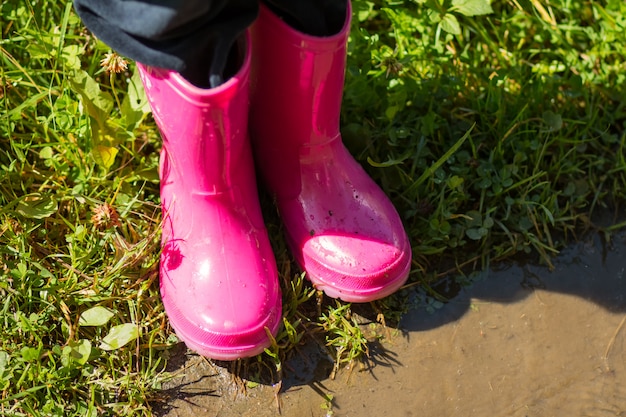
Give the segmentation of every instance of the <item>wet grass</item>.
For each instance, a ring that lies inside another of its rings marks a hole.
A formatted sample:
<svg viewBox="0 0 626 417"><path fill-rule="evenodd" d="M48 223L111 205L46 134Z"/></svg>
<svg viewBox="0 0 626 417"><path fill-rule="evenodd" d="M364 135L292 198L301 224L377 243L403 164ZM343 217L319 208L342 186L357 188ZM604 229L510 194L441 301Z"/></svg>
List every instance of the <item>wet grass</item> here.
<svg viewBox="0 0 626 417"><path fill-rule="evenodd" d="M414 262L408 288L369 307L372 322L392 322L417 301L428 310L436 310L445 300L433 289L440 278L451 275L460 286L472 279L472 272L514 255L525 254L549 265L558 249L589 229L600 229L608 236L625 224L617 222L626 198L625 122L626 3L619 0L593 1L547 0L473 1L405 0L353 0L354 14L342 118L344 141L398 206L413 244ZM167 374L163 371L170 347L177 342L169 327L158 296L159 208L157 171L159 138L131 63L118 74L108 72L99 64L110 50L84 30L68 2L7 0L0 7L0 349L0 415L148 415ZM269 373L275 382L283 376L282 364L304 341L318 340L340 366L366 356L373 336L366 331L352 305L321 298L302 280L286 249L279 221L267 200L264 209L282 277L286 323L269 352L243 364L255 374ZM595 212L615 212L616 224L603 228L593 223Z"/></svg>

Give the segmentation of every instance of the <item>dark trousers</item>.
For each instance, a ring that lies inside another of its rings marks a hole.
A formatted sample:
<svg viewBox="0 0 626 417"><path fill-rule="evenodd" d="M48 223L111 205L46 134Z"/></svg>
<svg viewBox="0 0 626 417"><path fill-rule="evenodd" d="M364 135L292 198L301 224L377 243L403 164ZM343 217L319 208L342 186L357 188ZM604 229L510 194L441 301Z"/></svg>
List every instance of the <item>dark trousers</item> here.
<svg viewBox="0 0 626 417"><path fill-rule="evenodd" d="M180 72L189 81L199 86L216 86L225 75L228 54L237 37L256 19L260 0L74 0L75 9L85 24L95 35L120 54L147 65L170 69ZM339 31L345 19L347 0L263 0L265 4L293 27L307 34L318 36L330 35Z"/></svg>

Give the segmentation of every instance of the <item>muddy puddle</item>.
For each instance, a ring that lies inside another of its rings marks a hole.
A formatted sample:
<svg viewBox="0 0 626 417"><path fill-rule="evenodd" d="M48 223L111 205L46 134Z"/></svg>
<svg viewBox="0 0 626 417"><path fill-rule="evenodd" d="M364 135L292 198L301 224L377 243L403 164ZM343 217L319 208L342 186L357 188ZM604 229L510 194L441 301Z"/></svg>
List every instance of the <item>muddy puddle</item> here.
<svg viewBox="0 0 626 417"><path fill-rule="evenodd" d="M447 304L430 312L425 306L412 311L401 320L398 332L373 349L369 370L342 370L332 380L327 377L331 365L314 345L304 356L309 358L311 366L302 361L289 365L291 375L280 393L272 386L248 386L244 393L227 370L195 355L182 352L178 361L171 362L179 374L164 389L165 406L158 414L162 416L274 416L279 415L296 417L319 416L379 416L394 417L423 416L626 416L626 235L620 234L608 246L595 237L563 250L554 263L554 270L532 265L515 265L483 273L473 285L465 288Z"/></svg>

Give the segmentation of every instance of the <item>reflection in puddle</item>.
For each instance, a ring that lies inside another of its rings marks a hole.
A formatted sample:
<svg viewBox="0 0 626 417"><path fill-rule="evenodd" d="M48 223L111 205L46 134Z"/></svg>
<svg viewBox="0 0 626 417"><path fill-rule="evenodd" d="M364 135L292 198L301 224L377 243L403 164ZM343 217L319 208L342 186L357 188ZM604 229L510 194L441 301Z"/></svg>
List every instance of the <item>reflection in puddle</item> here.
<svg viewBox="0 0 626 417"><path fill-rule="evenodd" d="M280 395L282 416L326 416L330 411L322 394L332 394L332 411L334 416L380 415L389 416L616 416L626 413L626 236L617 236L608 251L598 241L578 244L563 251L554 264L555 270L530 265L512 266L488 273L433 314L418 309L405 316L399 325L405 334L386 341L381 348L392 358L367 372L340 373L335 380L326 380L308 385L293 386ZM277 416L276 399L272 387L258 387L235 399L232 395L196 397L192 406L177 399L172 401L170 415L190 416L205 412L223 416ZM214 378L213 392L220 392L219 378Z"/></svg>

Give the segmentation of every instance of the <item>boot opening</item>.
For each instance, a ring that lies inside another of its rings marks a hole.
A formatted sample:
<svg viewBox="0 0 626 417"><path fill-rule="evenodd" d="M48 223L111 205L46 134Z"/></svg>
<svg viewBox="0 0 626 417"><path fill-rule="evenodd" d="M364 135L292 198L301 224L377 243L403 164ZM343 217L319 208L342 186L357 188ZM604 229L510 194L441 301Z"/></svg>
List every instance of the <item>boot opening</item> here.
<svg viewBox="0 0 626 417"><path fill-rule="evenodd" d="M246 46L244 37L240 37L231 47L228 52L223 70L219 73L213 73L213 70L209 75L209 87L213 88L217 87L227 81L236 74L242 66L246 50Z"/></svg>
<svg viewBox="0 0 626 417"><path fill-rule="evenodd" d="M247 46L246 47L245 36L241 36L229 47L225 48L223 43L209 47L203 55L208 58L206 63L193 65L180 73L184 78L196 87L207 89L217 87L225 82L237 73L243 64Z"/></svg>

